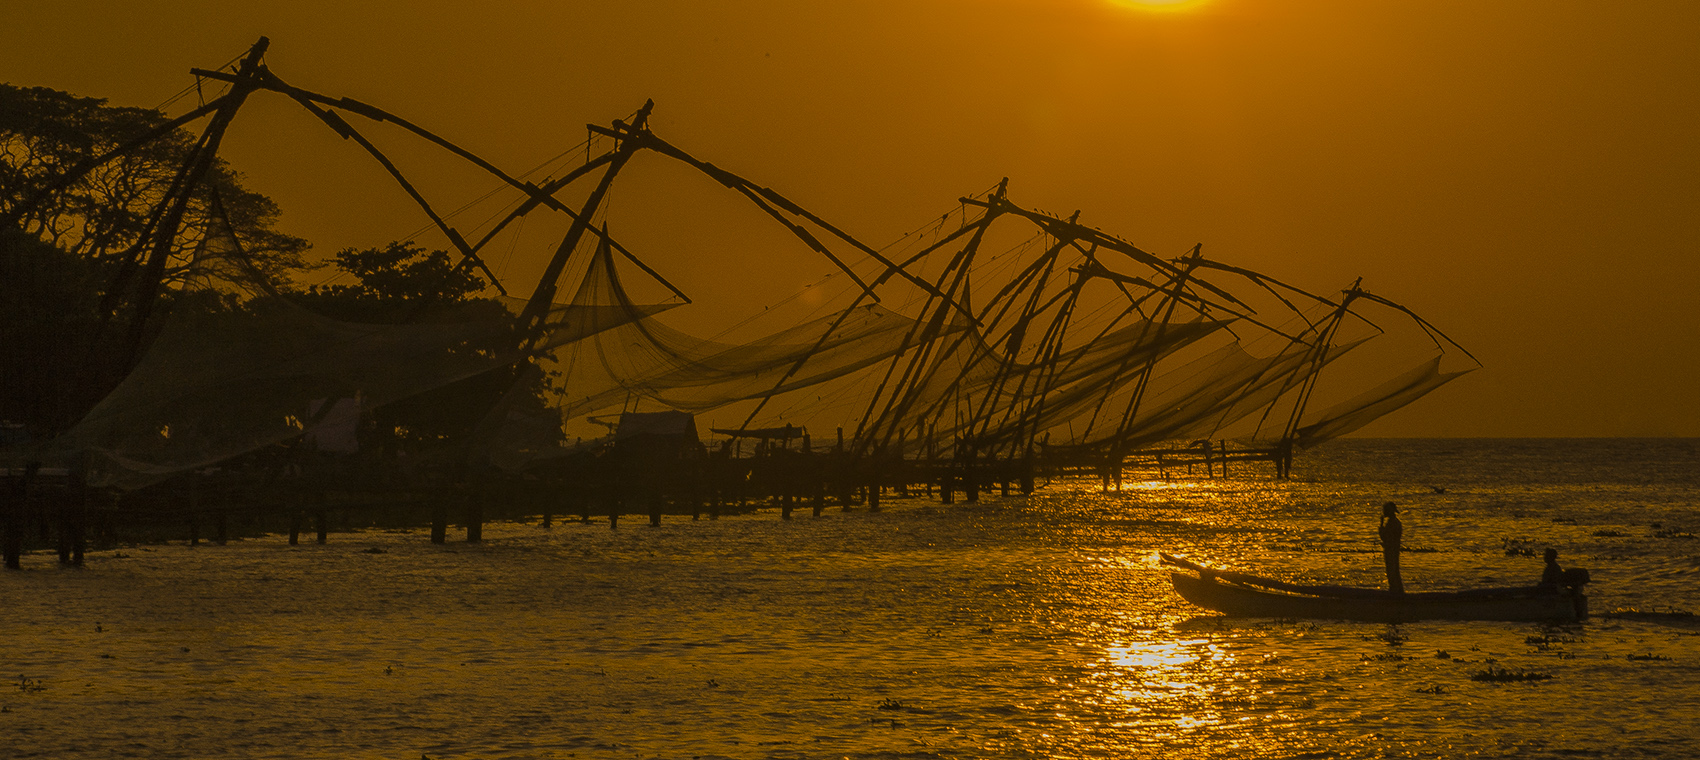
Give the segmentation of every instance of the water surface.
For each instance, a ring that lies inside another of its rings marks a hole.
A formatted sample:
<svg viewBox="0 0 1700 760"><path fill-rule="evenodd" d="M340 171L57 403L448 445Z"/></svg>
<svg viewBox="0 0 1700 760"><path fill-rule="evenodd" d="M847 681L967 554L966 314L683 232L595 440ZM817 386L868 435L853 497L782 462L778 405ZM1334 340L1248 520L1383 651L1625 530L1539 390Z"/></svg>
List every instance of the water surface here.
<svg viewBox="0 0 1700 760"><path fill-rule="evenodd" d="M24 572L0 574L0 757L740 758L1321 757L1690 757L1700 746L1700 624L1599 618L1577 625L1436 622L1395 626L1327 621L1229 620L1192 607L1174 594L1155 552L1173 551L1227 567L1303 581L1371 585L1381 582L1375 527L1381 501L1396 500L1404 510L1408 590L1533 583L1542 564L1520 550L1558 547L1563 563L1591 569L1593 609L1667 606L1700 611L1700 440L1358 441L1341 441L1300 457L1293 482L1273 482L1261 468L1224 478L1134 482L1106 495L1091 481L1053 481L1031 498L987 498L976 504L895 499L879 514L859 510L781 521L775 511L647 528L642 521L488 525L483 544L430 545L427 531L332 534L330 545L290 547L280 535L194 548L177 544L95 552L84 569L59 569L50 554L27 555ZM1501 684L1470 679L1489 667L1531 671L1551 679Z"/></svg>

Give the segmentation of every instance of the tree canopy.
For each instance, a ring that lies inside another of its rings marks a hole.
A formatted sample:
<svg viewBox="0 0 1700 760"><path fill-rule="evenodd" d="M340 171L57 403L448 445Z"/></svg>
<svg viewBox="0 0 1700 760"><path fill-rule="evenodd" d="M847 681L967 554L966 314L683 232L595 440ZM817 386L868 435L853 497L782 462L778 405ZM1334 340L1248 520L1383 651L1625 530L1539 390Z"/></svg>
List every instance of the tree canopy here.
<svg viewBox="0 0 1700 760"><path fill-rule="evenodd" d="M511 319L513 315L498 301L477 296L486 286L472 271L456 266L447 251L427 249L409 241L395 241L381 247L340 250L329 263L352 282L310 287L292 298L316 313L345 321L390 324L449 319L466 320ZM550 377L542 373L518 373L506 367L467 378L387 405L374 413L378 434L387 444L419 449L444 441L465 440L505 394L514 393L508 402L533 415L546 414ZM505 345L467 345L458 350L501 353L519 342L516 335L506 335L497 340Z"/></svg>
<svg viewBox="0 0 1700 760"><path fill-rule="evenodd" d="M54 89L0 84L0 217L15 212L68 171L170 121L157 109L110 106L103 99L82 97ZM166 195L197 138L186 129L177 129L97 168L72 185L41 198L21 216L21 229L66 252L102 262L133 257L135 244L145 236L148 219ZM197 249L212 214L215 196L250 263L260 272L275 278L302 267L309 242L276 229L282 212L270 198L244 187L241 175L221 159L215 162L191 199L184 228L174 244L173 266L167 270L167 280L181 275L191 253Z"/></svg>

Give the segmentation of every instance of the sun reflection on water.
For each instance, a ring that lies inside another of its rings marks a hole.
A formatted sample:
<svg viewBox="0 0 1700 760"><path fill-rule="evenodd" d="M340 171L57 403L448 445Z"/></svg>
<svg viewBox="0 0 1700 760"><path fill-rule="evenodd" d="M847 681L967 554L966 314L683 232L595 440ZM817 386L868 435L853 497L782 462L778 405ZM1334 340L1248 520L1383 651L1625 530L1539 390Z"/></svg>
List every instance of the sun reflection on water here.
<svg viewBox="0 0 1700 760"><path fill-rule="evenodd" d="M1160 702L1189 697L1202 697L1214 691L1212 673L1230 663L1233 659L1206 638L1121 644L1109 647L1099 665L1099 676L1108 682L1108 692L1133 710L1144 710Z"/></svg>

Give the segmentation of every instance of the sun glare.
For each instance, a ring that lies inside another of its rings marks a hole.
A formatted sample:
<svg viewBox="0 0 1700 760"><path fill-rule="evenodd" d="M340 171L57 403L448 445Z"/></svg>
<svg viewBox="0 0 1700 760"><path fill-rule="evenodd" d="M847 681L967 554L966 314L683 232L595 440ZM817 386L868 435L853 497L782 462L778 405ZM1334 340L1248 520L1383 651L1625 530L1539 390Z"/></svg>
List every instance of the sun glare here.
<svg viewBox="0 0 1700 760"><path fill-rule="evenodd" d="M1111 4L1119 7L1149 12L1164 13L1190 11L1204 6L1210 0L1108 0Z"/></svg>

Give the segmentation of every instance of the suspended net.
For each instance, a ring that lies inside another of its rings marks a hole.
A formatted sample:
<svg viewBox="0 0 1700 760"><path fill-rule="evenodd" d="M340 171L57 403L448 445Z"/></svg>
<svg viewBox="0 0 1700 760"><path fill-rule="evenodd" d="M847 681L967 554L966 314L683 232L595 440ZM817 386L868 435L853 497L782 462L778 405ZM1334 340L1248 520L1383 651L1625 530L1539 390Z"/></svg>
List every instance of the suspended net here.
<svg viewBox="0 0 1700 760"><path fill-rule="evenodd" d="M1428 361L1317 414L1313 421L1298 428L1293 445L1303 448L1308 448L1354 431L1383 416L1407 405L1445 384L1465 374L1470 370L1445 372L1441 371L1442 356L1436 356Z"/></svg>
<svg viewBox="0 0 1700 760"><path fill-rule="evenodd" d="M556 409L567 422L616 413L647 399L650 405L697 414L734 403L798 391L856 373L898 353L915 322L875 304L860 305L743 343L732 344L698 338L667 326L633 303L620 282L611 253L605 245L595 255L572 301L572 307L629 314L633 318L580 340L557 343L548 362L559 373Z"/></svg>
<svg viewBox="0 0 1700 760"><path fill-rule="evenodd" d="M82 463L91 485L133 489L300 437L306 449L342 453L356 449L372 409L513 365L519 358L512 314L496 302L483 300L441 305L415 312L408 324L368 324L331 319L262 284L264 280L236 264L244 259L228 228L215 222L198 250L188 282L176 295L162 330L127 377L71 429L48 445L55 459ZM566 343L630 320L630 313L566 305L551 310L547 322L551 341Z"/></svg>

